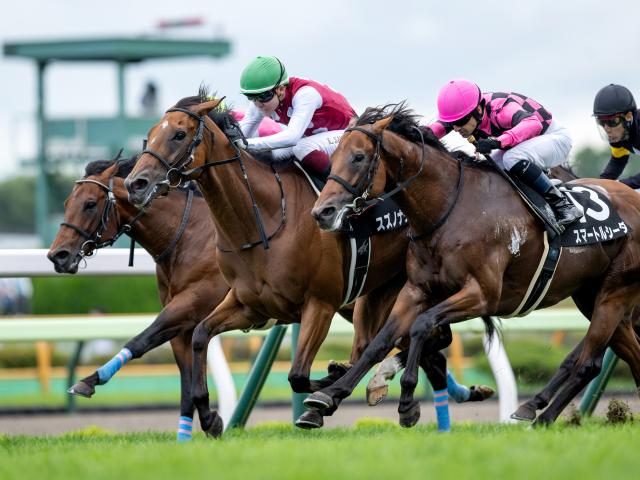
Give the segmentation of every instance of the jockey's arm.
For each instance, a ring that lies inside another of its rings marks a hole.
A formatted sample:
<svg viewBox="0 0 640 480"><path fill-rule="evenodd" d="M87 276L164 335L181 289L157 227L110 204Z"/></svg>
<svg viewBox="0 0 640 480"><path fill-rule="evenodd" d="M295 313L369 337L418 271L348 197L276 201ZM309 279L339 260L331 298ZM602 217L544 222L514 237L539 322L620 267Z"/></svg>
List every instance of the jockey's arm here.
<svg viewBox="0 0 640 480"><path fill-rule="evenodd" d="M600 178L607 179L615 180L619 178L626 166L628 162L629 158L629 152L625 155L617 156L616 155L613 147L611 157L609 161L600 175Z"/></svg>
<svg viewBox="0 0 640 480"><path fill-rule="evenodd" d="M239 125L242 132L246 138L250 138L258 136L258 129L261 122L264 117L263 113L257 108L253 102L250 102L249 106L246 112L244 117L239 121Z"/></svg>
<svg viewBox="0 0 640 480"><path fill-rule="evenodd" d="M269 136L257 138L250 138L248 141L250 148L261 149L273 149L290 147L296 145L303 136L310 123L315 111L322 106L322 98L318 91L314 88L306 85L298 90L292 100L292 114L290 118L288 126L280 132Z"/></svg>
<svg viewBox="0 0 640 480"><path fill-rule="evenodd" d="M515 103L511 103L504 108L497 116L498 125L509 125L513 126L497 137L502 148L512 147L529 139L537 136L543 131L543 124L533 113L527 112Z"/></svg>

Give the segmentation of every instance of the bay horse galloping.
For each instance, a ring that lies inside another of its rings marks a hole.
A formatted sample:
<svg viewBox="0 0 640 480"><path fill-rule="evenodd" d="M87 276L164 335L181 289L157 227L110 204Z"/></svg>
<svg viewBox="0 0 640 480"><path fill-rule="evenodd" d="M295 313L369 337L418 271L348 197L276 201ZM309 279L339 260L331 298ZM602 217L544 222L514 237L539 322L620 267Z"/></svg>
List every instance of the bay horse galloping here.
<svg viewBox="0 0 640 480"><path fill-rule="evenodd" d="M124 186L124 177L132 170L136 157L123 161L111 160L96 161L87 165L84 178L79 179L65 202L64 220L50 248L48 255L58 273L76 273L80 263L98 249L111 244L123 233L127 233L148 251L156 262L156 273L158 288L163 309L151 325L126 343L125 347L108 363L70 388L69 393L90 398L95 392L95 387L106 383L129 360L139 357L169 340L182 378L178 440L188 440L195 406L191 400L192 332L196 325L223 300L229 289L222 276L215 259L215 232L208 208L200 194L193 191L176 190L141 211L128 202L128 193Z"/></svg>
<svg viewBox="0 0 640 480"><path fill-rule="evenodd" d="M237 125L226 111L216 110L221 100L207 101L206 92L198 96L186 98L167 111L161 121L149 130L148 145L125 182L131 203L144 204L158 193L187 179L196 179L210 209L217 234L217 260L223 275L231 289L220 305L196 327L193 337L193 372L192 395L204 431L215 434L222 424L217 413L210 411L206 374L206 346L212 337L232 328L248 328L265 324L271 317L283 324L301 322L299 345L289 376L291 386L295 392L308 392L313 389L309 377L311 364L329 329L331 320L337 310L343 306L348 287L350 258L349 242L344 236L320 231L309 213L316 197L306 179L292 166L278 172L270 165L258 161L247 151L239 149L231 140L239 140ZM356 335L351 355L354 363L386 318L397 293L406 280L405 266L406 236L401 230L372 236L369 269L362 290L363 296L356 302L353 318Z"/></svg>
<svg viewBox="0 0 640 480"><path fill-rule="evenodd" d="M321 228L328 230L339 228L341 219L382 193L383 188L395 189L397 202L408 217L412 233L407 260L408 281L402 289L385 325L354 366L333 385L310 396L305 402L308 406L327 408L349 395L364 373L375 363L381 361L392 347L408 337L410 344L406 368L401 380L400 421L403 426L413 426L419 419L419 403L412 397L417 381L417 366L423 352L442 347L442 337L450 337L450 324L485 315L506 316L513 313L521 303L543 253L543 228L514 190L497 171L453 158L429 132L419 128L413 114L402 105L371 112L344 135L332 158L331 182L326 185L316 203L313 214ZM563 249L555 275L538 308L546 308L571 295L582 313L591 321L581 352L566 382L549 407L536 420L540 423L552 423L568 403L600 370L598 359L607 344L630 365L636 384L640 386L640 346L629 321L632 312L640 297L640 196L628 187L613 181L586 179L575 183L592 186L605 194L631 230L626 236L594 245ZM404 122L391 122L401 118Z"/></svg>

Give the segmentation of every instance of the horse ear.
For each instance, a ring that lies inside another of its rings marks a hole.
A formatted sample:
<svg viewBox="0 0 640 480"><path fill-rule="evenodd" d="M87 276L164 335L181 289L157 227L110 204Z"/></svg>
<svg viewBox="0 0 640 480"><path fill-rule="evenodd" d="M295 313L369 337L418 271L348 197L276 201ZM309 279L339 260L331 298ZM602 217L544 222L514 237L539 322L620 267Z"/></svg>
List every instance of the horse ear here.
<svg viewBox="0 0 640 480"><path fill-rule="evenodd" d="M192 111L199 116L206 115L211 111L217 108L223 102L226 97L221 97L223 98L215 99L211 100L192 107Z"/></svg>
<svg viewBox="0 0 640 480"><path fill-rule="evenodd" d="M379 120L372 124L372 130L376 133L381 133L389 126L392 121L394 117L392 115Z"/></svg>

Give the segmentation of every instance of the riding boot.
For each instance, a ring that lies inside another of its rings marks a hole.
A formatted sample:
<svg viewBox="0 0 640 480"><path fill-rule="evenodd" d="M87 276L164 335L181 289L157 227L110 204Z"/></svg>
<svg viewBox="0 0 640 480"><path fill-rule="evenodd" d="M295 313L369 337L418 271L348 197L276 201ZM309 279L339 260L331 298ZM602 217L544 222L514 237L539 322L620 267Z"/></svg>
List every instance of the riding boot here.
<svg viewBox="0 0 640 480"><path fill-rule="evenodd" d="M509 170L527 185L543 196L552 208L555 214L558 225L567 225L581 218L582 214L568 198L561 193L551 182L545 173L535 164L527 160L521 160Z"/></svg>

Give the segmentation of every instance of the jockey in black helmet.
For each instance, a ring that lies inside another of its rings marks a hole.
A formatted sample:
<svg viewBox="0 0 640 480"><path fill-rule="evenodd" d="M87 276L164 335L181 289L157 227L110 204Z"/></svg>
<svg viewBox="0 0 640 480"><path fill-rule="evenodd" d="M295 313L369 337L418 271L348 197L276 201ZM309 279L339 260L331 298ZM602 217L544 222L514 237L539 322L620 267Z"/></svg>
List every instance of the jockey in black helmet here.
<svg viewBox="0 0 640 480"><path fill-rule="evenodd" d="M640 153L640 124L639 115L633 95L625 86L611 84L604 87L597 93L594 101L593 114L604 138L609 142L611 150L611 157L600 177L607 179L618 179L625 167L631 153ZM640 173L630 177L619 180L634 189L640 189Z"/></svg>

